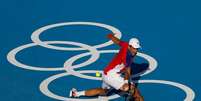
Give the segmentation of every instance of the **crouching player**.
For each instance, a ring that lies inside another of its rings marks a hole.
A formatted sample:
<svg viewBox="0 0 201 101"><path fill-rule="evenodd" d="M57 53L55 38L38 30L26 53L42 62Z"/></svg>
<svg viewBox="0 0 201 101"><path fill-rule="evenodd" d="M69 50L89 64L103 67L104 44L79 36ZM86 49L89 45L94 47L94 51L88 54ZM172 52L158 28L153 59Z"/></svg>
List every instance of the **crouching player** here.
<svg viewBox="0 0 201 101"><path fill-rule="evenodd" d="M92 96L105 95L110 87L112 87L116 89L116 90L120 90L125 92L130 91L128 92L132 92L132 95L135 100L136 101L144 101L142 96L141 96L139 91L135 86L134 84L129 85L128 80L130 78L131 74L131 67L130 67L132 63L134 58L136 55L138 51L138 48L140 48L140 44L138 39L136 38L131 38L129 42L129 43L122 41L116 37L112 34L108 34L108 36L107 37L113 41L116 44L120 46L120 50L110 63L104 68L102 79L103 79L103 83L101 88L99 88L83 91L77 91L74 87L70 92L70 97L88 96ZM123 78L122 76L123 72L125 74Z"/></svg>

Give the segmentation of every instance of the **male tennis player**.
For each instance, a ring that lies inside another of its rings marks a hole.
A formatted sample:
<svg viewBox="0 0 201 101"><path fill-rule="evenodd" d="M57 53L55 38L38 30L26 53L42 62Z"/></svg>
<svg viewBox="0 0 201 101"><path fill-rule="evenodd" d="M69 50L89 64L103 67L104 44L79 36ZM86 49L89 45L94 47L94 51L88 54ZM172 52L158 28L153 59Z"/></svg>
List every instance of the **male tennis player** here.
<svg viewBox="0 0 201 101"><path fill-rule="evenodd" d="M106 93L111 86L117 90L119 90L127 92L128 90L132 90L134 99L137 101L144 101L142 96L141 96L139 91L135 86L134 84L130 85L129 86L128 79L130 78L131 74L131 65L133 61L133 60L137 53L139 48L141 47L138 39L136 38L131 38L129 42L129 43L122 41L116 37L112 34L108 34L107 37L113 41L116 44L120 46L120 49L116 56L113 59L104 69L102 78L103 80L102 88L98 88L84 91L80 91L78 92L74 87L70 92L70 97L89 96L93 96L102 95L106 94ZM122 74L125 74L123 78L122 75Z"/></svg>

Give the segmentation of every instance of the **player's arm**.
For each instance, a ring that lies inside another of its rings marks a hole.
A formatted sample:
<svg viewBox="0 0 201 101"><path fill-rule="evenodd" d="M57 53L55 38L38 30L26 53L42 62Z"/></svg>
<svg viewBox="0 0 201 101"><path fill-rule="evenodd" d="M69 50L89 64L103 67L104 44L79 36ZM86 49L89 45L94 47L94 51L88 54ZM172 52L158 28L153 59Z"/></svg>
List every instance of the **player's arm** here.
<svg viewBox="0 0 201 101"><path fill-rule="evenodd" d="M108 34L107 37L112 40L115 44L119 45L119 44L121 40L114 36L114 34Z"/></svg>
<svg viewBox="0 0 201 101"><path fill-rule="evenodd" d="M124 80L129 80L131 75L131 68L129 67L125 67L127 68L123 71L125 72Z"/></svg>

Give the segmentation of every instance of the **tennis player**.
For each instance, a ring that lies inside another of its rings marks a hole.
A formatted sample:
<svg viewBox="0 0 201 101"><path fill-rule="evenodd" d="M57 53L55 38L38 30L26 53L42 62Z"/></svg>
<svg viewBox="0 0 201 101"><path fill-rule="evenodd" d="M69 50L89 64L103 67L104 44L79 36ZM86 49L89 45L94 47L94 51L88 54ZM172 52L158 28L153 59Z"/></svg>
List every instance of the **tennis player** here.
<svg viewBox="0 0 201 101"><path fill-rule="evenodd" d="M70 92L70 97L90 96L92 96L105 95L107 92L111 87L117 89L115 90L120 90L126 92L130 90L132 90L134 99L136 100L134 101L144 101L139 91L135 86L136 85L132 84L130 85L128 82L131 75L131 65L137 53L139 48L141 47L138 39L136 38L132 38L127 42L122 41L116 37L115 38L114 34L108 34L107 37L113 41L116 44L120 46L120 50L119 51L112 60L104 69L102 77L103 82L102 87L88 90L84 91L77 91L74 87ZM125 75L122 75L123 74Z"/></svg>

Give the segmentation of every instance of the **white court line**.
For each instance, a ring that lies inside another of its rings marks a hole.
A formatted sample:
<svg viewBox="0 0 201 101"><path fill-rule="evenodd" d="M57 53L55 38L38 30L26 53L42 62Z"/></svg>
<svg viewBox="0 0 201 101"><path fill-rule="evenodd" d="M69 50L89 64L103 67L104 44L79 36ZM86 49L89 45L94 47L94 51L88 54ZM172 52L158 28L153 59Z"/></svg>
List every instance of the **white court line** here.
<svg viewBox="0 0 201 101"><path fill-rule="evenodd" d="M7 56L7 60L12 64L18 67L25 69L39 71L60 71L65 69L62 67L42 67L30 66L19 62L16 58L16 54L25 49L28 48L35 46L37 46L37 44L35 43L30 43L32 44L27 44L16 48L10 51ZM51 44L62 44L73 45L83 47L83 49L89 50L92 54L91 58L86 61L83 63L76 65L74 66L82 66L82 64L86 64L90 62L91 62L91 63L99 58L99 53L96 49L92 47L81 43L68 41L47 41L44 43ZM72 51L74 51L73 49Z"/></svg>
<svg viewBox="0 0 201 101"><path fill-rule="evenodd" d="M60 23L48 25L40 28L33 32L31 38L34 43L36 43L41 46L52 49L59 50L83 50L83 48L77 48L61 47L52 45L45 43L39 38L41 33L49 29L63 26L78 25L96 26L104 28L109 30L113 32L114 34L115 32L115 36L120 39L121 37L121 32L116 28L112 26L100 23L92 22L62 22L64 23ZM114 43L111 41L107 41L109 42L105 42L105 43L93 46L95 48L102 48L110 45Z"/></svg>
<svg viewBox="0 0 201 101"><path fill-rule="evenodd" d="M60 73L62 74L57 74L50 77L41 82L40 87L39 87L41 92L47 96L58 100L71 101L98 101L98 98L90 99L85 99L71 98L60 96L56 94L55 94L49 90L48 85L55 80L65 76L68 76L72 74L66 73ZM195 97L195 94L192 89L182 84L170 81L162 80L139 80L139 83L150 83L163 84L171 86L176 87L182 90L186 93L186 97L185 97L184 101L193 101ZM96 70L84 70L82 71L78 71L76 72L83 73L94 73L98 71ZM108 97L109 100L114 99L120 97L119 95L113 95Z"/></svg>
<svg viewBox="0 0 201 101"><path fill-rule="evenodd" d="M170 85L178 88L182 90L186 93L186 97L185 97L184 101L193 101L195 97L195 95L194 91L190 88L182 84L175 82L163 80L139 80L139 83L150 83L163 84Z"/></svg>

